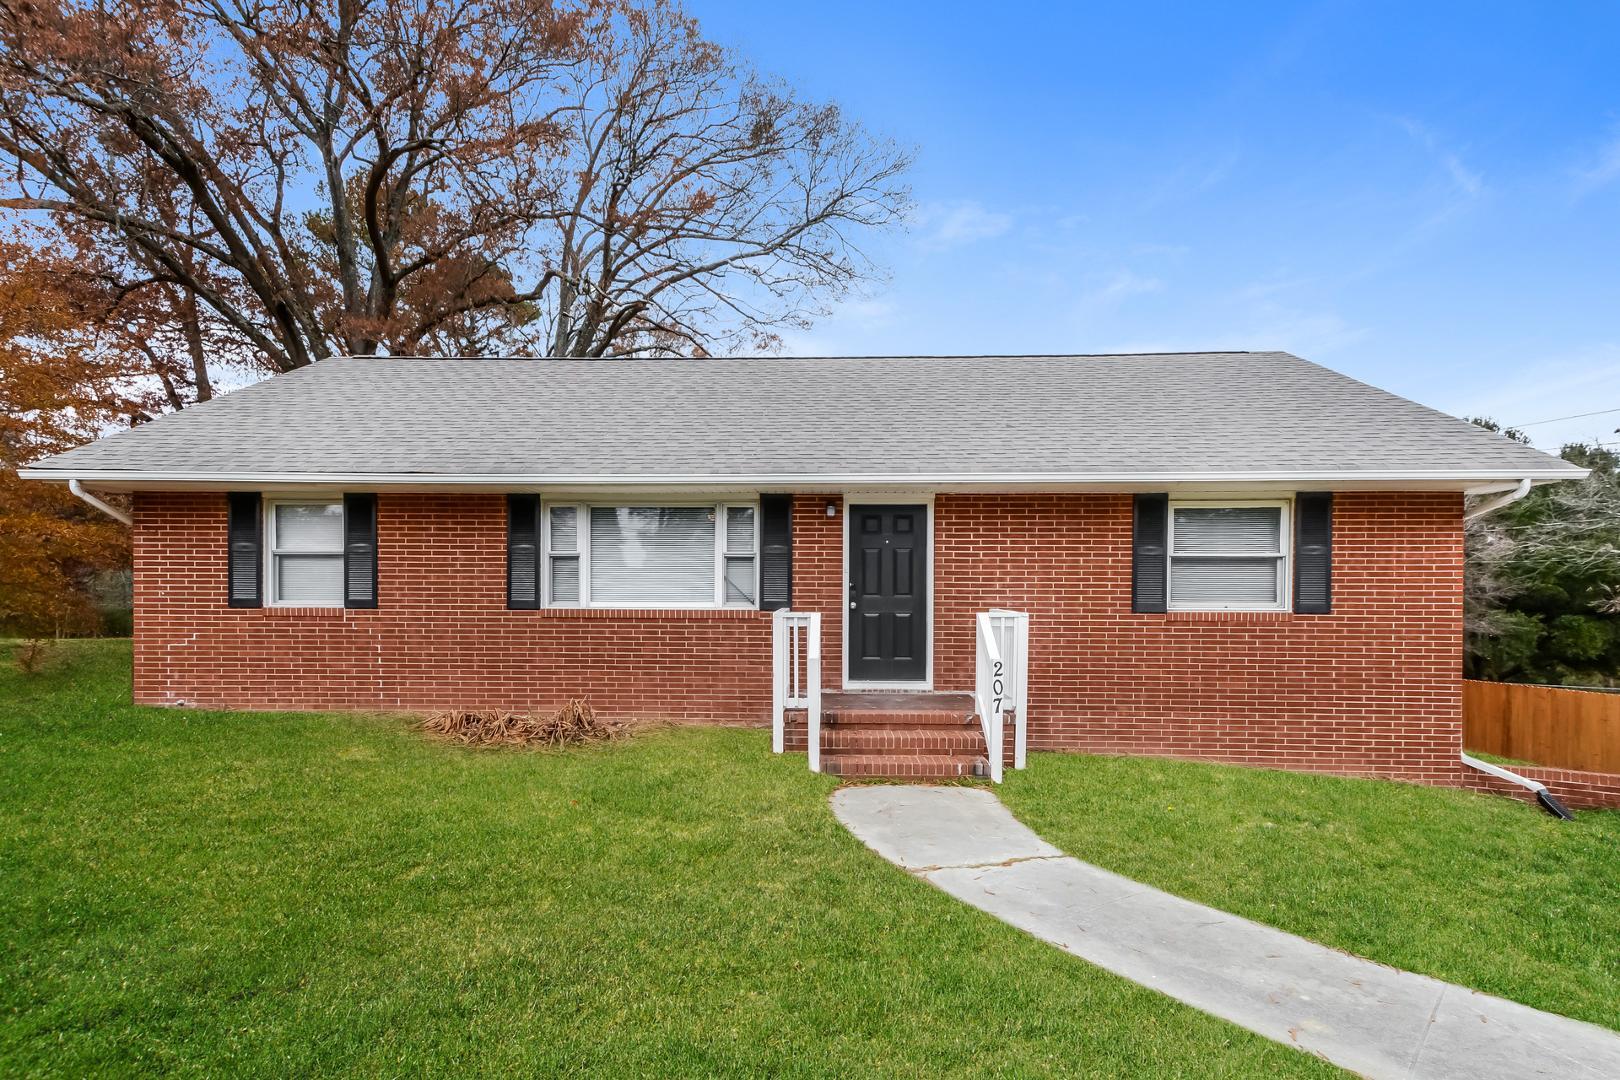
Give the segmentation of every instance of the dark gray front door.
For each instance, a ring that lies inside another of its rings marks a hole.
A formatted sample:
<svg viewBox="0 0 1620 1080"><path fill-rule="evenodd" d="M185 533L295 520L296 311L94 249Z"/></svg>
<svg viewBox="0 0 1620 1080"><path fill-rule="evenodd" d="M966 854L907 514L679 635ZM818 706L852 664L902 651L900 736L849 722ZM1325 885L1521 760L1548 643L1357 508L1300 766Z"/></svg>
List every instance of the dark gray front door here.
<svg viewBox="0 0 1620 1080"><path fill-rule="evenodd" d="M926 680L928 631L927 506L856 506L849 508L849 573L848 676L851 681L890 682L920 682Z"/></svg>

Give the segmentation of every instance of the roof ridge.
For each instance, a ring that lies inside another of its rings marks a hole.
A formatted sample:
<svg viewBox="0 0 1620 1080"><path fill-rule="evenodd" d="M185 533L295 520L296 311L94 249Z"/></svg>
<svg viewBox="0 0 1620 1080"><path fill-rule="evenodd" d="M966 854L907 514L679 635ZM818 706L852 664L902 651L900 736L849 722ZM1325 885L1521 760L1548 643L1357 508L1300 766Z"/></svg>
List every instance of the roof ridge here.
<svg viewBox="0 0 1620 1080"><path fill-rule="evenodd" d="M588 363L677 362L752 361L881 360L1050 360L1136 358L1194 356L1292 356L1284 350L1172 350L1110 353L1039 353L879 354L771 355L726 355L703 357L681 356L649 356L602 358L507 354L490 354L443 356L417 355L334 355L311 365L334 360L390 361L396 360L479 361L513 360Z"/></svg>

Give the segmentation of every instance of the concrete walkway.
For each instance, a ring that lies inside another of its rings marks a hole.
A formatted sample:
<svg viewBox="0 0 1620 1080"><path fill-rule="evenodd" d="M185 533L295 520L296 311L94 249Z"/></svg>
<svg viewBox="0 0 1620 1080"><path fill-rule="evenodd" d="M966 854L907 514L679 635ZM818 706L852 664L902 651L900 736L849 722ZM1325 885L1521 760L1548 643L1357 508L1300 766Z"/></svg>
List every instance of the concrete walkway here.
<svg viewBox="0 0 1620 1080"><path fill-rule="evenodd" d="M1366 1076L1396 1078L1620 1078L1620 1034L1352 956L1283 932L1168 894L1063 855L1019 822L991 792L967 787L870 786L842 788L832 796L833 811L852 833L888 860L975 907L1114 973L1279 1042L1299 1047Z"/></svg>

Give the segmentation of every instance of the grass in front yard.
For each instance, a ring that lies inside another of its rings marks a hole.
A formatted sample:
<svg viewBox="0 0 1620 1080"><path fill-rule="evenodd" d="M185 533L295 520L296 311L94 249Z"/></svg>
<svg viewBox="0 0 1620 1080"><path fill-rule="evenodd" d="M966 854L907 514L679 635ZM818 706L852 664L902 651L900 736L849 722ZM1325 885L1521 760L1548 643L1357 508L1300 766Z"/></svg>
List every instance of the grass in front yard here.
<svg viewBox="0 0 1620 1080"><path fill-rule="evenodd" d="M941 1073L1169 1076L1331 1075L1329 1067L1113 977L963 906L868 853L835 822L825 802L834 783L806 772L803 756L772 757L766 732L713 729L660 730L608 748L562 753L465 750L426 739L400 718L159 710L128 705L128 643L75 643L40 677L0 669L0 863L0 1058L8 1075L255 1074L931 1075Z"/></svg>
<svg viewBox="0 0 1620 1080"><path fill-rule="evenodd" d="M1467 750L1469 755L1479 760L1503 766L1535 766L1537 763L1522 759L1513 758L1475 750Z"/></svg>
<svg viewBox="0 0 1620 1080"><path fill-rule="evenodd" d="M1009 775L1000 795L1023 821L1070 854L1143 882L1381 962L1430 975L1554 1012L1620 1029L1620 812L1581 812L1576 822L1563 822L1516 801L1454 790L1163 760L1033 754L1029 770Z"/></svg>

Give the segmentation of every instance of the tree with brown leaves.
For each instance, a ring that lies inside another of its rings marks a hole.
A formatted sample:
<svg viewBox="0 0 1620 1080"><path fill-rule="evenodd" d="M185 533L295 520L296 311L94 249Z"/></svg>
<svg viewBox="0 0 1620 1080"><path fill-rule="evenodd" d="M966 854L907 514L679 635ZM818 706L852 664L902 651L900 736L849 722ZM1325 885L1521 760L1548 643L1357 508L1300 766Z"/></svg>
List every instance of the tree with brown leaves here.
<svg viewBox="0 0 1620 1080"><path fill-rule="evenodd" d="M40 456L78 446L109 425L123 423L159 405L138 391L147 370L145 358L112 348L96 328L105 318L108 298L95 292L73 265L41 256L25 244L0 241L0 632L36 637L96 630L98 620L85 589L92 574L128 566L128 534L121 525L85 505L61 487L18 480L17 467Z"/></svg>
<svg viewBox="0 0 1620 1080"><path fill-rule="evenodd" d="M123 301L161 312L186 356L211 351L285 371L332 354L539 351L558 356L602 356L766 344L777 327L799 324L872 271L855 242L863 231L896 223L904 210L906 154L869 137L830 106L807 103L702 38L695 24L671 4L580 0L305 0L275 4L246 0L31 0L0 6L0 153L10 175L0 206L50 221ZM194 396L208 395L205 369L191 375Z"/></svg>

